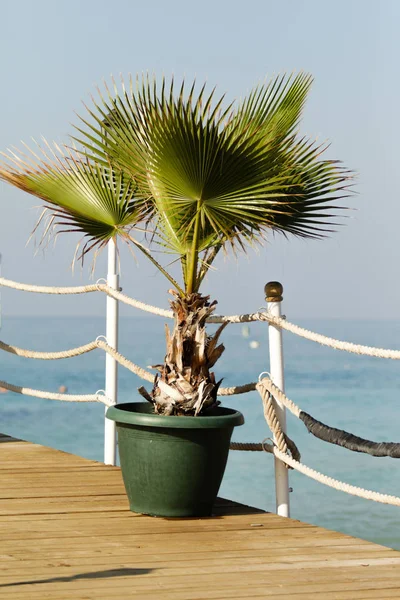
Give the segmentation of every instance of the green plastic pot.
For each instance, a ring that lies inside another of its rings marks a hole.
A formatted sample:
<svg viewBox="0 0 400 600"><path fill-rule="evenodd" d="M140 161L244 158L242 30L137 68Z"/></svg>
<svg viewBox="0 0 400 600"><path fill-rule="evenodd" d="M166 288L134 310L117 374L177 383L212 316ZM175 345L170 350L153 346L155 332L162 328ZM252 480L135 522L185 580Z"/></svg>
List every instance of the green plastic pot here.
<svg viewBox="0 0 400 600"><path fill-rule="evenodd" d="M225 471L233 428L244 423L243 415L239 412L228 408L217 407L212 416L187 417L183 416L166 416L154 414L152 405L148 403L128 403L114 405L107 410L107 418L116 422L122 475L132 512L165 517L197 517L210 515Z"/></svg>

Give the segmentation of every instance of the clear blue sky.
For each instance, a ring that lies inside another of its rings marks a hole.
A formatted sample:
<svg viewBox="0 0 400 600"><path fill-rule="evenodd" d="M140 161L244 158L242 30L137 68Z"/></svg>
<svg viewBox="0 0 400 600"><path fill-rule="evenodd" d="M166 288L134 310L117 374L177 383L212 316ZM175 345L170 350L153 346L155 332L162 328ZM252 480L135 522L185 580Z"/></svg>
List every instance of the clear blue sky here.
<svg viewBox="0 0 400 600"><path fill-rule="evenodd" d="M285 287L285 311L289 316L348 317L400 317L400 299L398 229L400 221L399 158L400 124L399 120L400 88L398 76L400 5L398 1L340 0L333 2L314 0L180 1L70 0L66 3L47 0L3 0L1 37L0 150L43 135L48 139L65 139L74 120L74 110L81 111L81 103L109 74L151 72L206 80L230 98L240 96L268 74L304 70L312 73L315 81L304 117L302 131L310 136L332 141L328 156L339 159L358 172L357 196L353 198L346 223L330 240L318 241L272 238L266 249L238 260L222 260L207 282L207 290L218 299L220 312L256 311L263 303L263 285L269 280L280 279ZM0 182L0 251L3 256L3 275L16 280L51 285L77 285L90 280L88 267L71 274L70 265L76 241L72 236L60 236L56 247L34 257L34 244L25 245L37 218L39 201ZM103 314L104 297L53 298L3 290L3 314ZM155 304L166 305L168 284L140 257L137 265L125 251L122 255L122 284L126 292ZM105 276L105 260L98 261L96 277Z"/></svg>

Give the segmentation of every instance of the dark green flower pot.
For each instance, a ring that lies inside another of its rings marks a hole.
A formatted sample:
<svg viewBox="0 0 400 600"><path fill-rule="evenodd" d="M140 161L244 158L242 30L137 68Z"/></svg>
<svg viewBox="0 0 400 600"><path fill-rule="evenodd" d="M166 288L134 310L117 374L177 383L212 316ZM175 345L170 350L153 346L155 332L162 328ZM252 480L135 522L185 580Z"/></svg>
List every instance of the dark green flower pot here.
<svg viewBox="0 0 400 600"><path fill-rule="evenodd" d="M164 416L154 414L152 405L148 403L127 403L110 407L107 412L107 418L116 421L122 474L131 509L134 512L167 517L190 517L210 515L222 480L228 457L230 440L234 427L244 423L243 415L235 410L218 407L212 416L185 417L181 416Z"/></svg>

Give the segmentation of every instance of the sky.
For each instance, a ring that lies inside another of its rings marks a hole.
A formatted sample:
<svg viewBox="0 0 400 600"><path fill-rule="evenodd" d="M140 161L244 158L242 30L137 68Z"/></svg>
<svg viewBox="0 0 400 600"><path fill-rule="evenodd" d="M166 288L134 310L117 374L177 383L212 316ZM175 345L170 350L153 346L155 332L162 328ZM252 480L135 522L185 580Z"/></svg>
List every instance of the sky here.
<svg viewBox="0 0 400 600"><path fill-rule="evenodd" d="M149 72L206 81L229 99L241 97L260 81L279 73L303 70L312 74L314 81L300 130L309 137L331 143L326 157L340 160L357 174L356 195L345 201L349 208L338 231L328 239L319 241L271 236L265 248L237 259L222 257L216 264L217 270L209 275L204 290L219 301L218 312L228 313L253 312L265 305L263 289L268 280L280 280L284 287L284 311L288 318L400 318L400 296L398 230L400 221L399 160L400 121L398 117L400 86L398 75L400 4L397 0L337 0L333 3L319 0L246 0L203 0L199 3L178 0L143 2L132 0L71 0L62 3L51 0L0 0L2 16L1 37L0 151L43 136L49 140L63 141L71 133L76 111L82 113L82 104L109 75ZM3 276L13 280L44 285L80 285L91 282L90 262L71 271L71 262L77 240L73 235L58 236L56 245L39 252L32 241L26 245L39 214L40 200L0 182L0 248ZM2 316L13 315L104 315L105 299L102 294L60 297L22 293L2 288ZM167 307L169 283L138 255L135 260L125 248L121 253L121 285L125 292L141 300ZM98 260L93 281L106 276L105 255ZM129 308L122 307L122 315L134 314Z"/></svg>

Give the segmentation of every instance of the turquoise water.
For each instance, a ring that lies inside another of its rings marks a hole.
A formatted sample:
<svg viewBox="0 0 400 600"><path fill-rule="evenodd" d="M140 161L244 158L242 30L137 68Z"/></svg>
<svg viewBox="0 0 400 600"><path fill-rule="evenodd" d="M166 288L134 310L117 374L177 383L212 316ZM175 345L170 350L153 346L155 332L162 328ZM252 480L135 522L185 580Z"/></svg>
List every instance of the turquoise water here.
<svg viewBox="0 0 400 600"><path fill-rule="evenodd" d="M322 347L287 333L284 338L287 395L305 410L323 422L373 440L400 441L400 362L356 356ZM103 406L90 404L72 404L36 399L9 393L0 395L0 431L97 460L102 460L103 430ZM400 509L363 500L332 490L291 470L291 517L400 549ZM304 463L333 477L362 487L400 496L400 462L394 459L369 457L326 444L312 437L301 422L288 414L288 431L299 447ZM61 361L41 361L25 359L2 352L0 356L0 379L19 385L57 392L60 385L67 385L69 393L93 393L104 386L105 357L101 350L83 356ZM8 343L38 350L59 350L84 344L104 332L104 320L99 318L58 319L4 318L0 338ZM232 452L220 494L235 500L273 511L275 502L272 456L262 453ZM243 338L240 325L231 325L224 332L226 351L217 366L217 374L224 377L224 385L233 385L255 380L260 372L268 369L267 325L261 323L250 326L250 338ZM161 362L164 353L163 318L121 318L120 349L122 353L143 366ZM348 341L394 348L400 348L400 322L304 320L301 324L313 330ZM245 414L246 424L235 431L236 441L260 441L270 435L264 420L259 395L255 393L224 399L224 404L240 409ZM119 372L119 401L126 402L136 398L140 380L122 367ZM249 349L249 339L260 341L259 349Z"/></svg>

